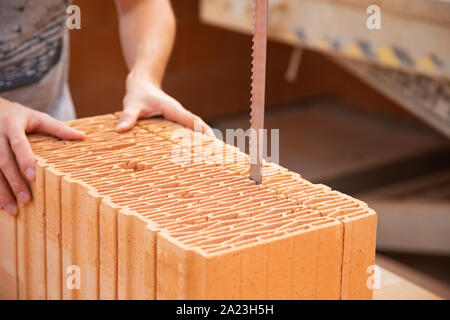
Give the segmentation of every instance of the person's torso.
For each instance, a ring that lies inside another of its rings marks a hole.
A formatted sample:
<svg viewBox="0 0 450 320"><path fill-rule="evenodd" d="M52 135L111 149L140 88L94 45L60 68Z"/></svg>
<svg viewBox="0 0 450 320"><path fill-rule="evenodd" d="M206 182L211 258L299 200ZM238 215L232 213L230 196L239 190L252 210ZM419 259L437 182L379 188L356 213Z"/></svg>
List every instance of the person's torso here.
<svg viewBox="0 0 450 320"><path fill-rule="evenodd" d="M70 4L70 0L0 0L0 96L7 99L44 112L49 112L63 92L67 74L67 57L68 35L65 27L66 9Z"/></svg>

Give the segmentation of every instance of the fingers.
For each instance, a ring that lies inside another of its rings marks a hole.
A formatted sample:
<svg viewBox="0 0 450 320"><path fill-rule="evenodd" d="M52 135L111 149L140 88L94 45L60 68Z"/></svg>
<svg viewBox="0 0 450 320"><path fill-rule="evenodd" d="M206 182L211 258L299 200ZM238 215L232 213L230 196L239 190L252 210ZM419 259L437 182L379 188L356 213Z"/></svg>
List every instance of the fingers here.
<svg viewBox="0 0 450 320"><path fill-rule="evenodd" d="M0 169L4 177L7 181L11 190L12 190L15 195L16 199L22 203L27 203L31 198L28 188L20 173L15 160L13 154L10 149L8 141L4 137L0 137Z"/></svg>
<svg viewBox="0 0 450 320"><path fill-rule="evenodd" d="M13 216L17 213L17 207L15 203L15 200L13 196L6 180L1 172L0 173L0 209L4 209L7 213Z"/></svg>
<svg viewBox="0 0 450 320"><path fill-rule="evenodd" d="M199 118L202 122L202 132L209 136L214 137L216 137L212 128L201 119Z"/></svg>
<svg viewBox="0 0 450 320"><path fill-rule="evenodd" d="M124 110L120 117L119 121L116 127L116 131L119 132L124 132L129 130L135 126L137 119L138 119L141 112L142 108L136 106L126 105L125 104Z"/></svg>
<svg viewBox="0 0 450 320"><path fill-rule="evenodd" d="M185 126L195 130L201 130L201 132L214 137L214 133L212 129L199 117L193 114L189 111L184 108L180 105L169 108L165 108L163 112L163 116L167 119L172 121L177 122Z"/></svg>
<svg viewBox="0 0 450 320"><path fill-rule="evenodd" d="M8 134L9 143L15 155L17 161L24 176L25 176L30 180L35 180L35 161L34 156L32 150L25 133L22 127L17 123L12 123L10 126L7 134Z"/></svg>
<svg viewBox="0 0 450 320"><path fill-rule="evenodd" d="M55 119L48 115L43 113L39 113L37 119L37 123L35 127L35 130L47 133L55 136L61 139L68 140L83 140L85 136L83 132L77 130L72 128L66 124L62 122Z"/></svg>

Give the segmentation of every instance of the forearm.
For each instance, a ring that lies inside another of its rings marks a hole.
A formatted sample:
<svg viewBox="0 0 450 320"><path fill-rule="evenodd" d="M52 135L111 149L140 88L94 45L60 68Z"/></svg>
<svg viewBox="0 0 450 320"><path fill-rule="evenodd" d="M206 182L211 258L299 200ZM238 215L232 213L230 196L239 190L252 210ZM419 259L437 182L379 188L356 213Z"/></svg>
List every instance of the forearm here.
<svg viewBox="0 0 450 320"><path fill-rule="evenodd" d="M164 92L161 88L161 84L165 69L173 46L175 35L175 20L171 6L170 0L115 0L119 17L121 42L125 58L130 71L126 83L126 92L123 102L123 110L116 128L119 133L132 129L138 119L151 117L160 115L171 121L177 122L193 129L196 123L200 124L203 132L214 136L211 128L201 119L184 108L181 103Z"/></svg>
<svg viewBox="0 0 450 320"><path fill-rule="evenodd" d="M119 30L123 53L131 75L148 78L157 85L160 86L169 57L173 46L175 35L175 20L171 6L170 0L115 0L119 18Z"/></svg>

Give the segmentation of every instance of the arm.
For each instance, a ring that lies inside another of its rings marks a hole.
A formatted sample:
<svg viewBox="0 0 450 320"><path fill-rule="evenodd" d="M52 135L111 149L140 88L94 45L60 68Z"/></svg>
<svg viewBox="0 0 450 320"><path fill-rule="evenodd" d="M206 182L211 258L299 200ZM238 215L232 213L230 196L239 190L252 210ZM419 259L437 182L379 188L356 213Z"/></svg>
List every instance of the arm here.
<svg viewBox="0 0 450 320"><path fill-rule="evenodd" d="M211 129L197 116L188 111L177 101L162 91L161 84L165 69L173 46L175 35L175 18L171 7L170 0L115 0L119 18L119 31L123 51L129 70L126 82L126 93L123 103L124 110L116 129L121 132L131 129L135 125L137 118L161 115L168 119L194 129L194 122L200 122L203 132L212 133Z"/></svg>
<svg viewBox="0 0 450 320"><path fill-rule="evenodd" d="M24 177L30 181L35 179L35 163L34 156L25 133L34 132L39 132L48 133L63 139L84 139L84 134L59 121L52 118L48 115L25 107L19 104L0 98L0 209L4 209L11 215L15 215L17 212L16 200L22 203L27 203L31 198L29 190Z"/></svg>

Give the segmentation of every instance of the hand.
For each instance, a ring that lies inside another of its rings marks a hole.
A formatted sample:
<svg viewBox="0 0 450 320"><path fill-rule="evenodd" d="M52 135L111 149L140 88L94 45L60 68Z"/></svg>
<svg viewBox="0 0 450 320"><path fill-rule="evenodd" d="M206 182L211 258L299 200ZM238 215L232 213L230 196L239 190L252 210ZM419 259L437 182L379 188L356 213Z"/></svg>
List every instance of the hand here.
<svg viewBox="0 0 450 320"><path fill-rule="evenodd" d="M127 79L126 87L127 91L123 103L124 109L116 129L119 133L132 129L139 118L149 118L155 116L161 115L167 119L181 124L194 130L194 125L200 126L203 133L214 136L212 129L200 118L184 108L179 102L162 91L159 85L152 81L144 77L140 77L130 73Z"/></svg>
<svg viewBox="0 0 450 320"><path fill-rule="evenodd" d="M22 203L27 203L31 198L29 190L24 178L25 176L29 181L34 180L36 176L35 169L35 159L30 145L25 133L36 132L48 133L62 139L79 140L84 138L84 134L53 118L46 114L25 107L19 104L0 98L0 209L3 209L11 215L15 215L17 212L16 200Z"/></svg>

